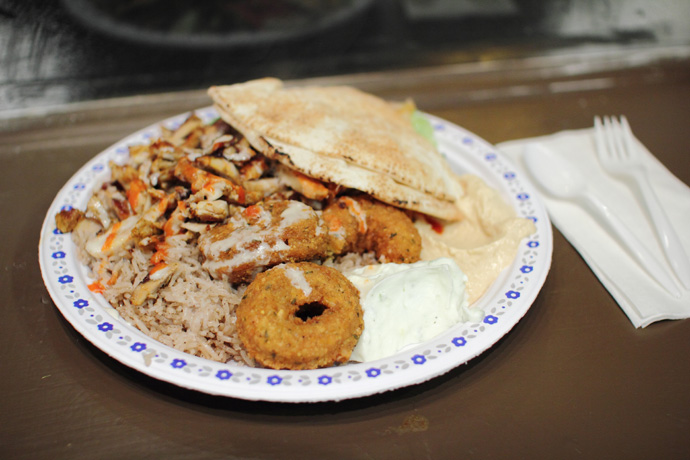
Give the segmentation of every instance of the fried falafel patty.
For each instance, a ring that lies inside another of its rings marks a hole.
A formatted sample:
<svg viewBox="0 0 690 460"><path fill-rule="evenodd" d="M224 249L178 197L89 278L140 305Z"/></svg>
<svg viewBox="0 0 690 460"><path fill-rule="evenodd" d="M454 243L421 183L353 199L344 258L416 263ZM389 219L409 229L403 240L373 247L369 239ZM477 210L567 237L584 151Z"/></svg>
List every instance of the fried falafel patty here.
<svg viewBox="0 0 690 460"><path fill-rule="evenodd" d="M328 228L331 248L335 254L374 251L378 260L382 262L395 263L411 263L419 261L422 245L419 233L413 222L403 211L363 195L353 197L343 196L326 207L322 214Z"/></svg>
<svg viewBox="0 0 690 460"><path fill-rule="evenodd" d="M346 363L363 330L364 325L358 290L347 278L334 268L306 262L279 265L257 275L256 279L249 285L237 309L237 319L236 326L239 339L251 357L264 367L279 369L313 369Z"/></svg>
<svg viewBox="0 0 690 460"><path fill-rule="evenodd" d="M225 224L215 227L199 238L199 248L205 258L204 266L215 279L226 279L233 283L251 282L256 274L268 267L286 262L304 261L323 258L328 250L328 233L322 220L315 210L302 202L291 200L262 202L248 207L228 220Z"/></svg>

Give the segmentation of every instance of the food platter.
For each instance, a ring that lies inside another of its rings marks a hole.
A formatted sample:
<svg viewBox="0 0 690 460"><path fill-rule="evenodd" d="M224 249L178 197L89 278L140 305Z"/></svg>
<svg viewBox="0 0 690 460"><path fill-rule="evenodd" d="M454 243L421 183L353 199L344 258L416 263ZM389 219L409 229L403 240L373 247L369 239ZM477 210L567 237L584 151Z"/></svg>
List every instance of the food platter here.
<svg viewBox="0 0 690 460"><path fill-rule="evenodd" d="M349 364L337 367L303 371L260 369L211 361L181 352L155 341L124 321L102 296L92 293L87 286L91 283L86 268L78 261L75 248L68 234L63 234L56 229L54 217L60 210L70 207L84 209L94 187L109 178L108 162L122 163L127 156L129 146L146 143L159 135L161 125L174 130L190 115L186 113L167 119L136 132L98 154L78 171L59 192L48 210L42 227L39 245L39 260L45 285L59 311L75 329L95 346L123 364L154 378L186 388L210 394L252 400L284 402L307 402L334 401L371 395L423 382L443 374L488 350L526 314L545 281L551 264L552 242L551 225L545 209L532 185L501 152L471 132L437 117L426 115L433 126L439 149L455 172L476 174L500 193L519 215L534 222L537 231L520 243L516 257L473 307L485 311L482 322L459 324L428 342L411 347L393 356L372 362ZM194 112L206 122L218 118L215 109L208 107Z"/></svg>

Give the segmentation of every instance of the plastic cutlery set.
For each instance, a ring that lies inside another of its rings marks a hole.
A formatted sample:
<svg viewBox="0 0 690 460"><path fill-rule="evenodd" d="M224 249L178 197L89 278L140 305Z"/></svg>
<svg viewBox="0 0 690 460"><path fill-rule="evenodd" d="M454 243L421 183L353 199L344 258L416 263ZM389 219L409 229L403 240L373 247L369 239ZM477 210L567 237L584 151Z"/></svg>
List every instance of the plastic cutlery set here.
<svg viewBox="0 0 690 460"><path fill-rule="evenodd" d="M523 158L529 173L542 188L555 198L574 201L582 206L615 238L652 278L674 297L681 297L681 291L673 276L657 258L625 225L606 202L605 197L598 196L588 184L587 179L578 169L556 153L539 144L531 143L525 147ZM624 180L635 192L643 207L669 263L683 287L690 290L690 262L679 238L665 214L647 177L645 169L640 160L628 122L623 116L620 121L608 117L594 119L596 150L600 166L610 175Z"/></svg>

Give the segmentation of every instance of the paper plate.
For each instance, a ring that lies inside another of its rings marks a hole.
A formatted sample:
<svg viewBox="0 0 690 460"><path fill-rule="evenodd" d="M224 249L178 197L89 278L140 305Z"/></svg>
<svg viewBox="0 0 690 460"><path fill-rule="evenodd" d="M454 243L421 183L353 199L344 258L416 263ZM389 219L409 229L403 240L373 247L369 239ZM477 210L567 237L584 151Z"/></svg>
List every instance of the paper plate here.
<svg viewBox="0 0 690 460"><path fill-rule="evenodd" d="M160 124L173 129L188 117L188 113L170 118L131 135L97 155L77 172L58 193L48 211L42 228L39 249L40 266L45 284L56 306L72 326L89 341L116 360L151 377L183 387L210 394L253 400L292 402L334 401L370 395L420 383L441 375L486 351L508 332L525 315L541 288L550 268L552 249L551 223L533 185L494 147L471 132L441 119L427 115L433 126L440 150L455 172L476 174L481 177L513 206L519 216L531 219L536 225L536 232L521 242L515 259L472 308L482 308L485 314L483 322L458 324L432 340L376 362L350 364L337 367L304 371L258 369L206 360L175 350L150 338L120 318L103 297L89 291L87 269L79 263L70 236L56 230L54 215L62 209L70 207L84 209L94 187L109 177L108 164L111 160L122 162L128 154L128 146L145 143L159 136ZM218 114L209 106L194 112L206 121L214 120Z"/></svg>

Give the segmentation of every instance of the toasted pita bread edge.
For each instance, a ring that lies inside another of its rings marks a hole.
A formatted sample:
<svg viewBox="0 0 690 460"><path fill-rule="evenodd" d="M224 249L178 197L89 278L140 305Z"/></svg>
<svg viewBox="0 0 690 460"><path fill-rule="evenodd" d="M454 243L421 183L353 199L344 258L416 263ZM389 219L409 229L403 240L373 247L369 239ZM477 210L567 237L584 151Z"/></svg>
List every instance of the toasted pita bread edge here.
<svg viewBox="0 0 690 460"><path fill-rule="evenodd" d="M245 125L224 106L218 94L222 87L210 87L209 93L221 118L244 135L252 146L269 158L274 159L291 168L316 179L359 190L391 205L415 211L445 220L459 220L462 216L454 201L441 199L397 181L391 176L381 172L363 167L345 159L318 154L308 149L286 143L266 136L254 129ZM282 87L282 81L271 78L244 83L238 85L257 85L268 93Z"/></svg>

